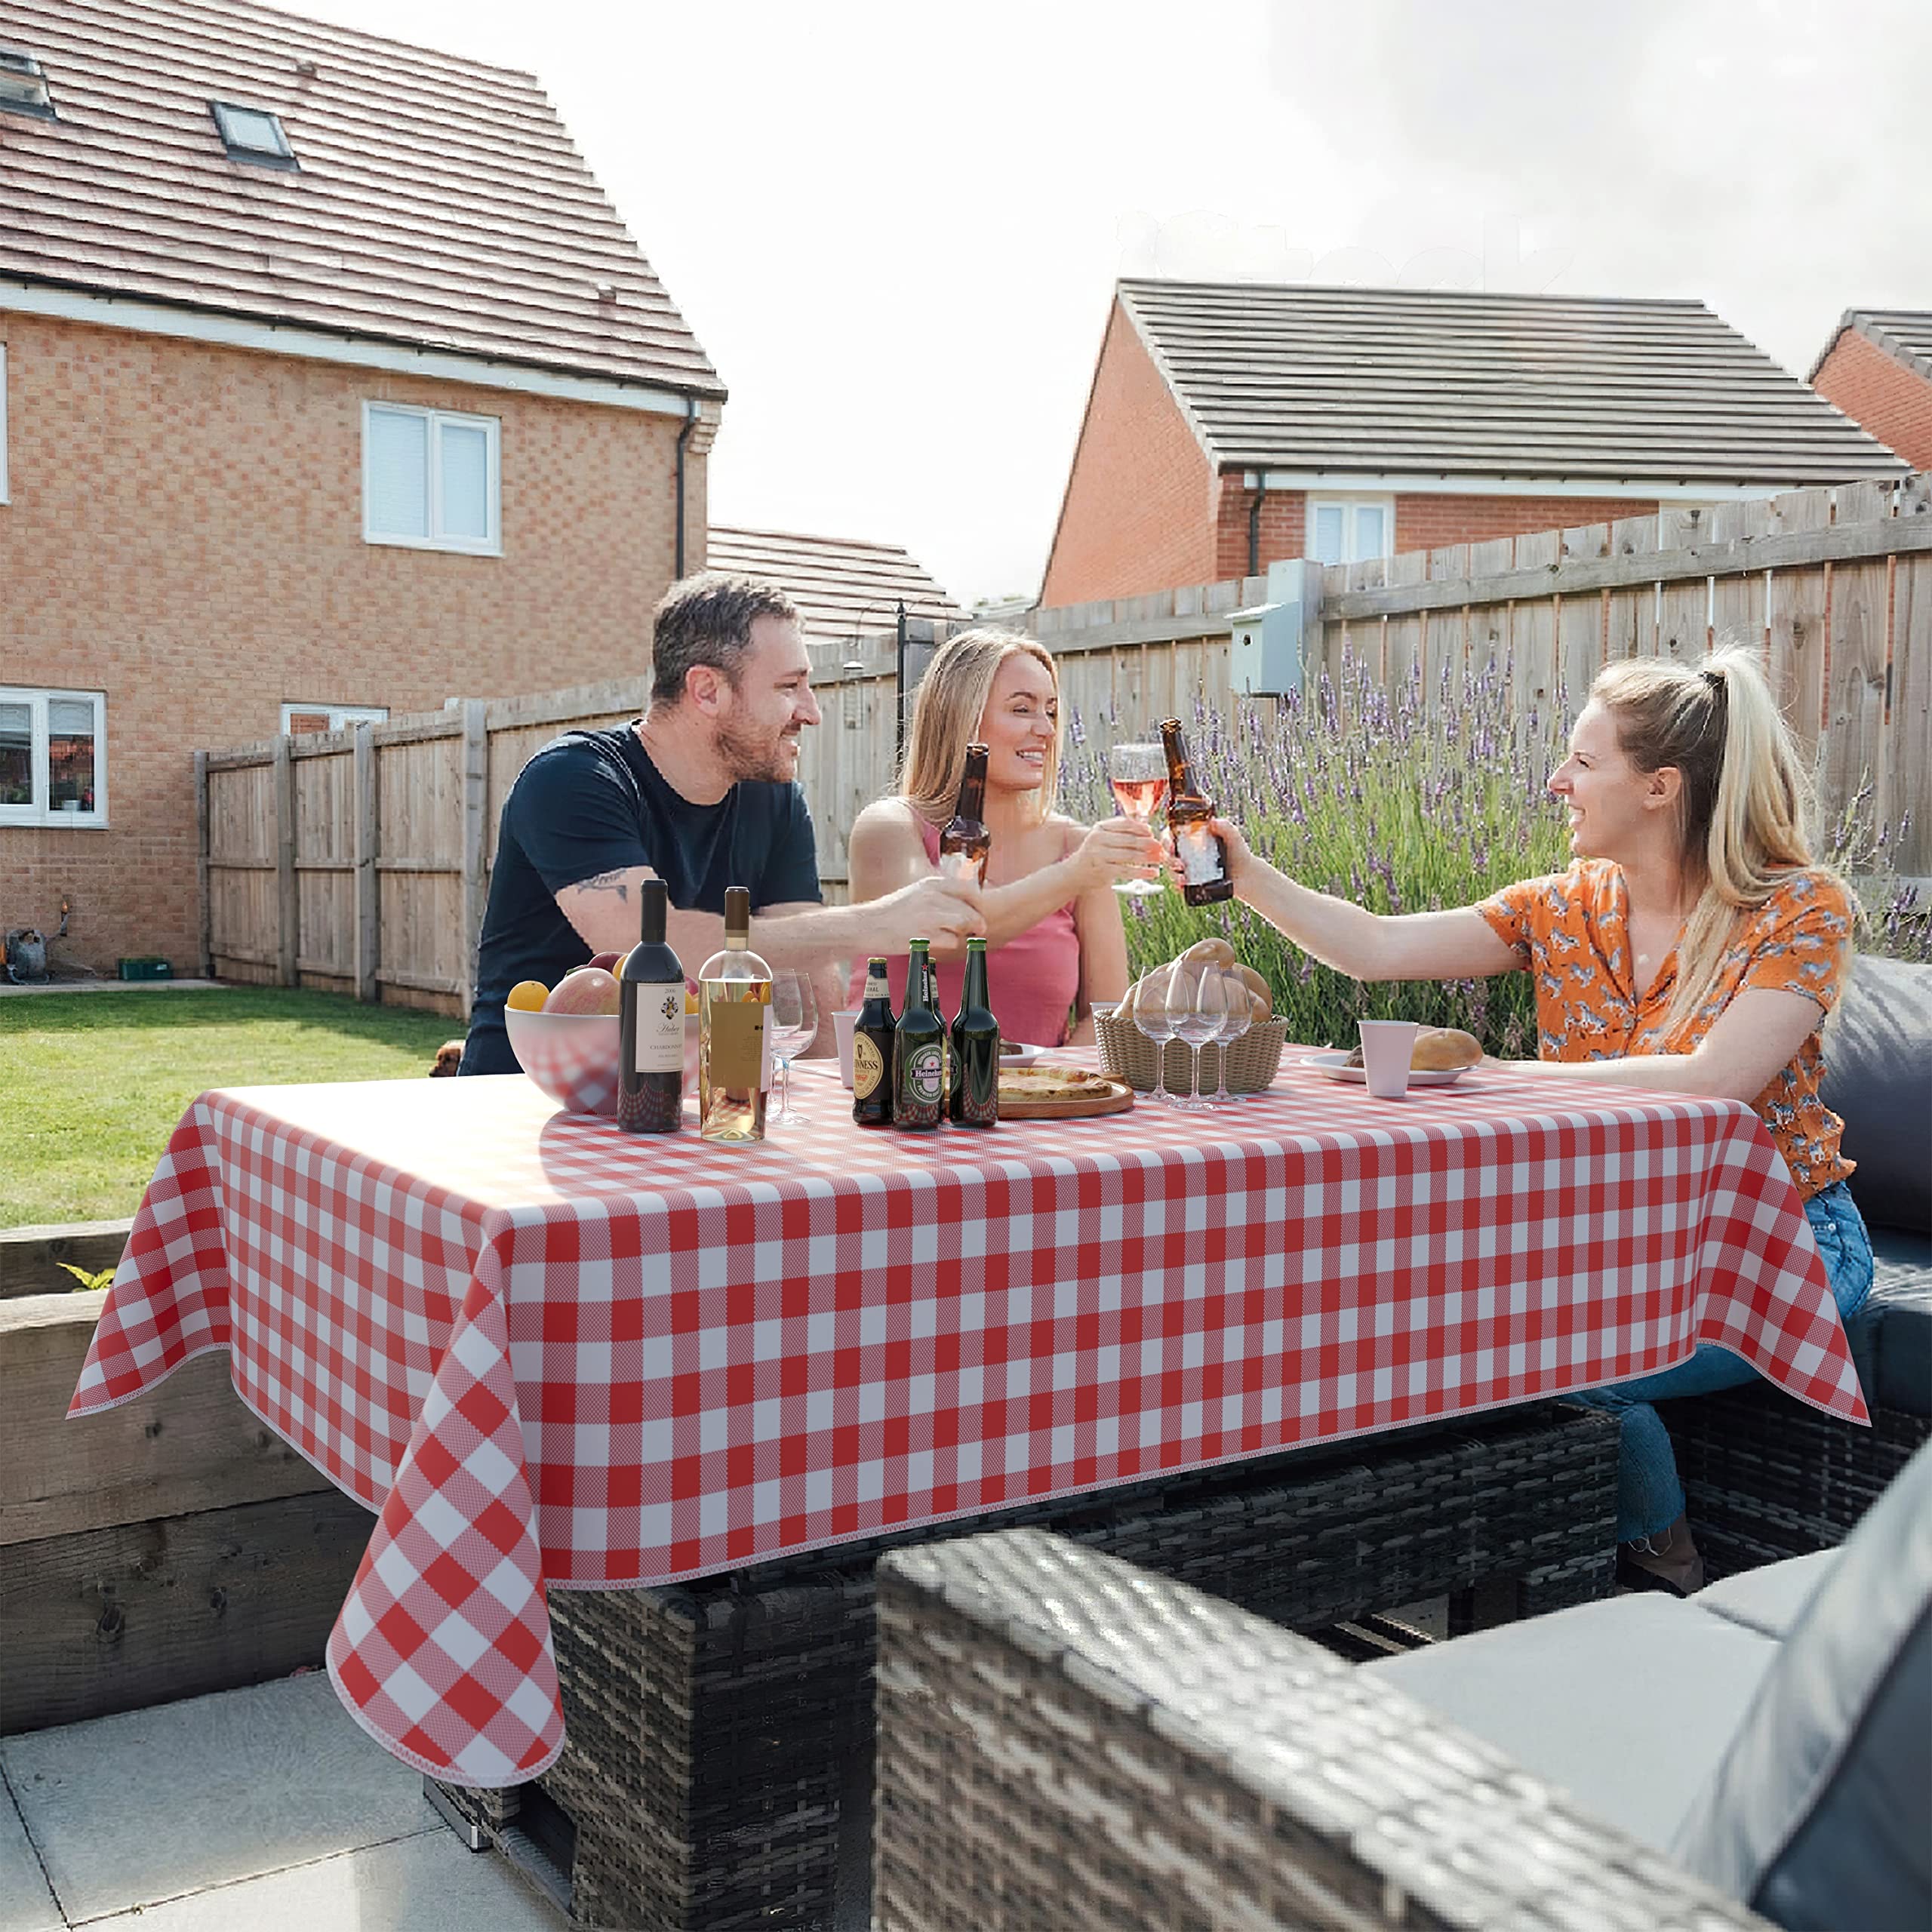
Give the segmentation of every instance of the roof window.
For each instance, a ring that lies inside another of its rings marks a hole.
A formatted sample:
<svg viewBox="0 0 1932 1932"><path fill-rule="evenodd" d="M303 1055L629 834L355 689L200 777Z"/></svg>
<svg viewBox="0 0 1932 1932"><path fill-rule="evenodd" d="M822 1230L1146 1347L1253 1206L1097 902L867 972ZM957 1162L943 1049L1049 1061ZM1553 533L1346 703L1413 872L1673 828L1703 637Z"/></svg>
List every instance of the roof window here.
<svg viewBox="0 0 1932 1932"><path fill-rule="evenodd" d="M56 117L46 78L36 58L22 51L0 46L0 109L50 119Z"/></svg>
<svg viewBox="0 0 1932 1932"><path fill-rule="evenodd" d="M209 104L227 153L230 158L260 165L293 169L298 165L278 116L271 112L214 100Z"/></svg>

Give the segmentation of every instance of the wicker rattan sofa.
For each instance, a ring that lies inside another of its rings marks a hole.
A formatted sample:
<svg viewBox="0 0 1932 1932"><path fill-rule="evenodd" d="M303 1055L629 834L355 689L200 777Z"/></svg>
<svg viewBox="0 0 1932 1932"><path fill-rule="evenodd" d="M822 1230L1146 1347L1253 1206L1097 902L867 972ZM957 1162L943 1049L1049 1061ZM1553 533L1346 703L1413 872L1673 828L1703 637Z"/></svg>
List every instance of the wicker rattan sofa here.
<svg viewBox="0 0 1932 1932"><path fill-rule="evenodd" d="M1863 957L1827 1040L1824 1100L1845 1120L1844 1152L1859 1164L1849 1185L1872 1232L1877 1267L1871 1297L1847 1329L1873 1420L1869 1430L1820 1414L1764 1383L1660 1406L1675 1447L1691 1520L1713 1577L1838 1545L1932 1432L1932 966Z"/></svg>

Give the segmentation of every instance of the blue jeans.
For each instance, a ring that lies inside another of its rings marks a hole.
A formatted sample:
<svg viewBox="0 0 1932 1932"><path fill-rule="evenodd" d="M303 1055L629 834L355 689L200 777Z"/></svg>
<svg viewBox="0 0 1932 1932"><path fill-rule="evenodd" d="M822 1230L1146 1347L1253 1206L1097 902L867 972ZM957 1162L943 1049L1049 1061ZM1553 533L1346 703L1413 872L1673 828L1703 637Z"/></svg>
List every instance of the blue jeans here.
<svg viewBox="0 0 1932 1932"><path fill-rule="evenodd" d="M1687 1361L1667 1371L1568 1398L1620 1414L1617 1540L1625 1543L1661 1534L1686 1511L1670 1440L1653 1401L1703 1394L1751 1382L1757 1372L1742 1358L1717 1344L1705 1344ZM1845 1183L1839 1182L1823 1190L1804 1206L1841 1319L1847 1321L1863 1303L1874 1281L1874 1263L1869 1232Z"/></svg>

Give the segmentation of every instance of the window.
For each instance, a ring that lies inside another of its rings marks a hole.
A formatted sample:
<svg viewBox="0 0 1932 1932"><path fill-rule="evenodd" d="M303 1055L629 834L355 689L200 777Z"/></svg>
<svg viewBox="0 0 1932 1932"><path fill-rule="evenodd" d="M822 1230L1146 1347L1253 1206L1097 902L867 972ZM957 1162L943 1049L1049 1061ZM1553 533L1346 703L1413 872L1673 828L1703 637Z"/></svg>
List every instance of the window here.
<svg viewBox="0 0 1932 1932"><path fill-rule="evenodd" d="M0 688L0 823L100 826L106 824L103 694Z"/></svg>
<svg viewBox="0 0 1932 1932"><path fill-rule="evenodd" d="M1310 497L1308 501L1307 555L1323 564L1352 562L1392 555L1395 518L1393 500L1389 497Z"/></svg>
<svg viewBox="0 0 1932 1932"><path fill-rule="evenodd" d="M357 722L386 723L389 714L386 707L285 702L281 707L281 731L291 734L320 733L340 730Z"/></svg>
<svg viewBox="0 0 1932 1932"><path fill-rule="evenodd" d="M45 119L57 118L45 73L36 58L20 50L0 46L0 109Z"/></svg>
<svg viewBox="0 0 1932 1932"><path fill-rule="evenodd" d="M368 543L490 555L500 555L500 424L497 419L372 401L364 405L365 539Z"/></svg>
<svg viewBox="0 0 1932 1932"><path fill-rule="evenodd" d="M271 112L214 100L209 106L229 158L274 168L294 169L299 166L278 116Z"/></svg>

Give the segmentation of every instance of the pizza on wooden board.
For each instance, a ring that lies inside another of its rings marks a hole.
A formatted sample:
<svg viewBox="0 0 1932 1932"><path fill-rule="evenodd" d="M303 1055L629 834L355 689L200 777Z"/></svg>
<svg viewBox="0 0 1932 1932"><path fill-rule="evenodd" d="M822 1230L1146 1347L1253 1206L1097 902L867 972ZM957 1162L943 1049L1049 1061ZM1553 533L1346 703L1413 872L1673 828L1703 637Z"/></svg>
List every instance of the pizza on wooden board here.
<svg viewBox="0 0 1932 1932"><path fill-rule="evenodd" d="M1075 1066L1034 1063L1019 1067L1001 1067L999 1075L999 1091L1002 1100L1018 1101L1054 1100L1102 1097L1118 1091L1118 1083L1103 1075Z"/></svg>

